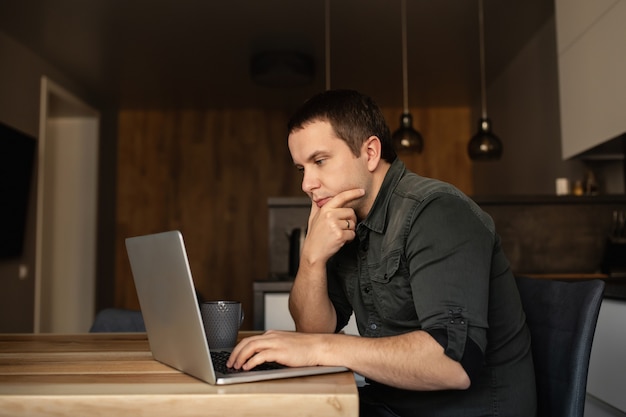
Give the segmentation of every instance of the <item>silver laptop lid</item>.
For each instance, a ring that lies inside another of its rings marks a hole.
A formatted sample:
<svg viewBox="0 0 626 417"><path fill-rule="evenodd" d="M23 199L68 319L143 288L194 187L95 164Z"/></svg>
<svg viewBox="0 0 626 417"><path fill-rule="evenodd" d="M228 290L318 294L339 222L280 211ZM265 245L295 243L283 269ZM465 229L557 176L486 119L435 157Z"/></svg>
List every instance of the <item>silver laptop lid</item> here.
<svg viewBox="0 0 626 417"><path fill-rule="evenodd" d="M339 372L347 371L346 367L312 366L250 371L216 375L211 359L208 345L196 296L195 289L182 235L178 230L156 234L127 238L126 245L137 292L153 357L157 360L209 383L218 385Z"/></svg>
<svg viewBox="0 0 626 417"><path fill-rule="evenodd" d="M155 359L166 364L215 385L216 378L210 358L209 349L205 335L192 277L182 235L178 230L136 237L126 238L126 246L142 313L152 353Z"/></svg>

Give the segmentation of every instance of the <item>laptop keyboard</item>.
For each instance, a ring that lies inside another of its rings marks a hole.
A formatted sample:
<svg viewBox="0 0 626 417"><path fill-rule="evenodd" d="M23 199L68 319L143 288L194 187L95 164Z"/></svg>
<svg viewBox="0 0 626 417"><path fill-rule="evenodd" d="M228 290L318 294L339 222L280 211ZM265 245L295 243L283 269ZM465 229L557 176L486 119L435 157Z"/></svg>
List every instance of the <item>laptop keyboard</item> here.
<svg viewBox="0 0 626 417"><path fill-rule="evenodd" d="M275 362L267 362L259 365L247 371L240 369L236 369L227 367L226 363L231 353L227 351L210 351L213 364L214 370L219 373L226 374L233 373L248 372L278 369L285 368L285 366Z"/></svg>

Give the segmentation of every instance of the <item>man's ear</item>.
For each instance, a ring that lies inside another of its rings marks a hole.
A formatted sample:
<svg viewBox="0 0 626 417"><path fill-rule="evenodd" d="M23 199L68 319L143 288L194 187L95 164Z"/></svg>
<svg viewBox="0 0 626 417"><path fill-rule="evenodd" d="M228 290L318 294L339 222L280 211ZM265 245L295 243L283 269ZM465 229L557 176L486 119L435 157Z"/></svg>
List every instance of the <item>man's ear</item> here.
<svg viewBox="0 0 626 417"><path fill-rule="evenodd" d="M381 158L381 143L380 139L376 136L371 136L363 143L362 152L364 152L366 156L367 160L368 169L372 172L377 168L380 162Z"/></svg>

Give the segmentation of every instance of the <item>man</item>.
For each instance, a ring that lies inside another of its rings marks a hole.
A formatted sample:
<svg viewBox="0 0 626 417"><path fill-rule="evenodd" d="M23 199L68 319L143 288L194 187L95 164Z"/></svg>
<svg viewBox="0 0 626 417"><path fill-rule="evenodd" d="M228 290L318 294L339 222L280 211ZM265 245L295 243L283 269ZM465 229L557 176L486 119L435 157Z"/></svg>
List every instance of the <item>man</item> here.
<svg viewBox="0 0 626 417"><path fill-rule="evenodd" d="M233 351L228 366L247 369L270 360L292 366L313 365L343 365L366 377L368 384L360 389L361 416L534 416L536 407L535 386L529 334L513 275L501 248L492 219L457 189L448 184L411 173L396 156L391 144L390 132L378 107L371 99L354 91L339 90L325 92L310 99L295 114L288 125L288 145L295 165L302 174L302 188L312 201L307 235L301 250L301 261L288 302L298 332L270 332L243 340ZM354 310L361 337L340 333Z"/></svg>

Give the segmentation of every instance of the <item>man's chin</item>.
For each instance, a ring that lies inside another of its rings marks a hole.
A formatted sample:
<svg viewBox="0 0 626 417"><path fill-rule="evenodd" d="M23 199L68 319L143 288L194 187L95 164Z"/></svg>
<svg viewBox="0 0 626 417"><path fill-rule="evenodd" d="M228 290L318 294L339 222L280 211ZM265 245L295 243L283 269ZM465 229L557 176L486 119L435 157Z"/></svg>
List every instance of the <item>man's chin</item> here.
<svg viewBox="0 0 626 417"><path fill-rule="evenodd" d="M344 207L353 209L356 213L358 213L360 208L361 210L365 198L363 196L353 200L352 200L346 203Z"/></svg>

